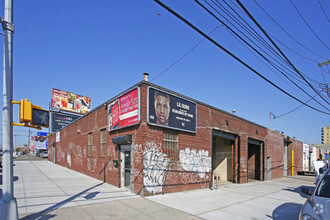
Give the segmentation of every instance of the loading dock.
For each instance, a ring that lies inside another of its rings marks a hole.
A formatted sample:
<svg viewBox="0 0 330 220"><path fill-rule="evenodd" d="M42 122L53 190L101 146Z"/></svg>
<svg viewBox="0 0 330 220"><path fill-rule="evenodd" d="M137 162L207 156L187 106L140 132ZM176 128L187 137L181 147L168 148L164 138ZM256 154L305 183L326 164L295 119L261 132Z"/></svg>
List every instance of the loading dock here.
<svg viewBox="0 0 330 220"><path fill-rule="evenodd" d="M235 145L236 135L220 131L213 131L212 157L212 172L215 178L218 178L220 182L235 182L235 154L236 149Z"/></svg>
<svg viewBox="0 0 330 220"><path fill-rule="evenodd" d="M264 164L263 145L264 145L261 141L248 138L248 180L260 180L258 181L264 180L263 172L264 168Z"/></svg>

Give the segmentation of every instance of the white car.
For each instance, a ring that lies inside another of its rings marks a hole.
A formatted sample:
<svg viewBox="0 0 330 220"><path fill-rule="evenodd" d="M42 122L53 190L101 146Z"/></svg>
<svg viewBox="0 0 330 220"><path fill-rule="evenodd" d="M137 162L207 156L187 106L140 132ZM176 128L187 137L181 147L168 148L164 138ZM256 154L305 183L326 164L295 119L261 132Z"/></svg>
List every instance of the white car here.
<svg viewBox="0 0 330 220"><path fill-rule="evenodd" d="M311 191L307 188L302 187L302 192L310 195L304 204L299 214L299 220L330 220L330 170L329 168L326 172L321 175L320 174L320 179L317 184L315 189L314 192Z"/></svg>

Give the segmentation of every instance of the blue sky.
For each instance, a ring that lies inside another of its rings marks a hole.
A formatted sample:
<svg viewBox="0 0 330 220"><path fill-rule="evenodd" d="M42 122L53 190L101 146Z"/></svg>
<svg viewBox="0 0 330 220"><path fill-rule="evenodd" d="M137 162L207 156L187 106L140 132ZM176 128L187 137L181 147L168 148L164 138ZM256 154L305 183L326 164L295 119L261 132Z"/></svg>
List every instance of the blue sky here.
<svg viewBox="0 0 330 220"><path fill-rule="evenodd" d="M183 56L202 40L202 36L151 0L112 1L62 0L55 1L39 0L28 1L14 1L14 22L16 30L14 36L14 101L27 98L34 104L47 109L51 98L51 89L55 88L91 97L92 108L96 107L131 86L142 80L144 72L148 72L151 82L229 112L235 109L238 116L266 127L269 127L269 112L279 116L300 106L301 104L277 90L206 39L188 54ZM271 1L256 0L278 23L298 41L319 55L313 54L299 45L287 35L252 1L241 1L266 31L282 43L275 41L297 69L322 84L329 82L329 68L323 66L323 74L316 62L324 62L329 55L329 51L321 42L329 46L330 24L317 1L292 1L322 42L316 38L289 1L285 0ZM281 79L268 67L251 53L218 22L193 1L164 0L163 2L176 11L207 34L216 28L210 36L215 40L266 77L289 93L305 102L311 98L286 83L289 81ZM329 115L323 114L307 107L302 107L289 114L271 120L271 129L281 131L290 136L307 143L321 143L321 127L330 125ZM14 127L15 141L16 145L24 145L27 141L28 128ZM330 17L330 1L320 0L324 9ZM312 100L309 104L323 111L330 112ZM299 83L309 95L315 96L315 92L306 86ZM18 105L14 109L14 121L18 122ZM329 104L317 96L319 102L329 109ZM4 4L1 0L0 14L3 18ZM183 57L178 63L159 76L165 70ZM330 102L324 91L323 96ZM37 130L32 130L32 135L36 134ZM0 48L3 52L3 42Z"/></svg>

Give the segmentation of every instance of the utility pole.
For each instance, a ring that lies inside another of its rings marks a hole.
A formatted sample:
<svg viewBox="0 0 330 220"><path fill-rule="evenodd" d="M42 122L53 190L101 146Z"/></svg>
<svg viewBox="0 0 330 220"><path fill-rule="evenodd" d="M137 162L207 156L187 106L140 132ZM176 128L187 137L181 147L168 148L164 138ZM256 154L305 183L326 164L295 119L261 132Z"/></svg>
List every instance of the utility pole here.
<svg viewBox="0 0 330 220"><path fill-rule="evenodd" d="M330 63L330 59L328 59L328 60L324 62L318 63L318 66L321 67L327 65L329 65ZM328 97L330 98L329 83L325 84L326 89L325 87L325 89Z"/></svg>
<svg viewBox="0 0 330 220"><path fill-rule="evenodd" d="M330 63L330 59L327 60L327 61L320 63L318 63L318 66L321 67L327 65L329 65Z"/></svg>
<svg viewBox="0 0 330 220"><path fill-rule="evenodd" d="M0 220L17 220L18 218L17 202L14 196L13 171L13 128L12 124L13 118L13 110L11 101L13 100L13 35L14 31L13 18L13 0L5 0L4 15L4 19L1 18L1 22L4 33L4 45L3 68L3 137L2 141L3 153L3 188L2 197L0 201Z"/></svg>

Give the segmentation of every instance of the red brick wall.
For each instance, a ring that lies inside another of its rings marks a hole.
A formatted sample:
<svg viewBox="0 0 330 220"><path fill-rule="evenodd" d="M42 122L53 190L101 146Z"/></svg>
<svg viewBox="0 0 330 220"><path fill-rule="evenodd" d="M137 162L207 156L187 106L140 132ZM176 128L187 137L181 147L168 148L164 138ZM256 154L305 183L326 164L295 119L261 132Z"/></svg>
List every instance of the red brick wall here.
<svg viewBox="0 0 330 220"><path fill-rule="evenodd" d="M112 142L113 137L129 134L133 137L132 151L133 159L133 192L143 195L162 192L163 193L195 189L210 186L211 178L211 164L212 152L212 128L237 135L235 152L234 165L239 163L240 171L240 183L247 183L247 155L248 137L265 142L265 161L268 155L272 155L276 162L274 168L273 179L283 175L283 171L280 167L283 162L283 141L277 133L269 131L265 128L244 120L233 115L202 104L197 103L197 133L178 131L179 137L179 158L170 160L163 152L163 128L147 124L147 84L139 84L140 92L140 121L138 125L114 131L107 132L107 149L106 157L100 157L100 130L107 127L107 110L105 104L76 122L68 126L60 131L60 142L56 143L57 164L61 165L101 180L104 178L104 168L106 164L106 182L118 186L118 179L120 168L114 167L113 160L120 160L116 147ZM188 166L189 155L199 155L199 167ZM93 135L93 147L92 156L87 156L88 146L88 140L87 136L91 131ZM55 133L49 137L49 160L53 162L53 148L51 143L55 143ZM293 142L293 149L298 152L300 147L299 143ZM296 164L302 164L297 157ZM151 186L155 181L161 184ZM227 126L226 119L230 120ZM238 177L234 174L236 182ZM240 142L240 149L237 148Z"/></svg>
<svg viewBox="0 0 330 220"><path fill-rule="evenodd" d="M266 151L265 149L266 155L266 159L269 155L271 158L271 166L270 171L271 169L271 175L272 179L276 178L283 177L284 162L284 158L283 154L284 150L284 139L282 135L277 132L268 129L268 133L266 143ZM268 168L266 162L265 177L267 177L267 173L266 172Z"/></svg>
<svg viewBox="0 0 330 220"><path fill-rule="evenodd" d="M292 150L294 150L294 175L297 175L297 171L302 169L303 143L297 140L288 137L275 131L268 130L266 145L266 158L271 155L271 175L272 179L283 177L284 169L284 142L286 141L289 143L288 148L288 170L287 175L290 176L292 175ZM265 174L265 178L267 175L267 167L266 165Z"/></svg>
<svg viewBox="0 0 330 220"><path fill-rule="evenodd" d="M294 175L297 175L297 170L301 171L303 167L302 168L303 154L303 143L294 139L290 139L291 143L288 147L288 176L292 176L292 168L294 172ZM294 151L294 163L292 167L292 164L292 151Z"/></svg>

